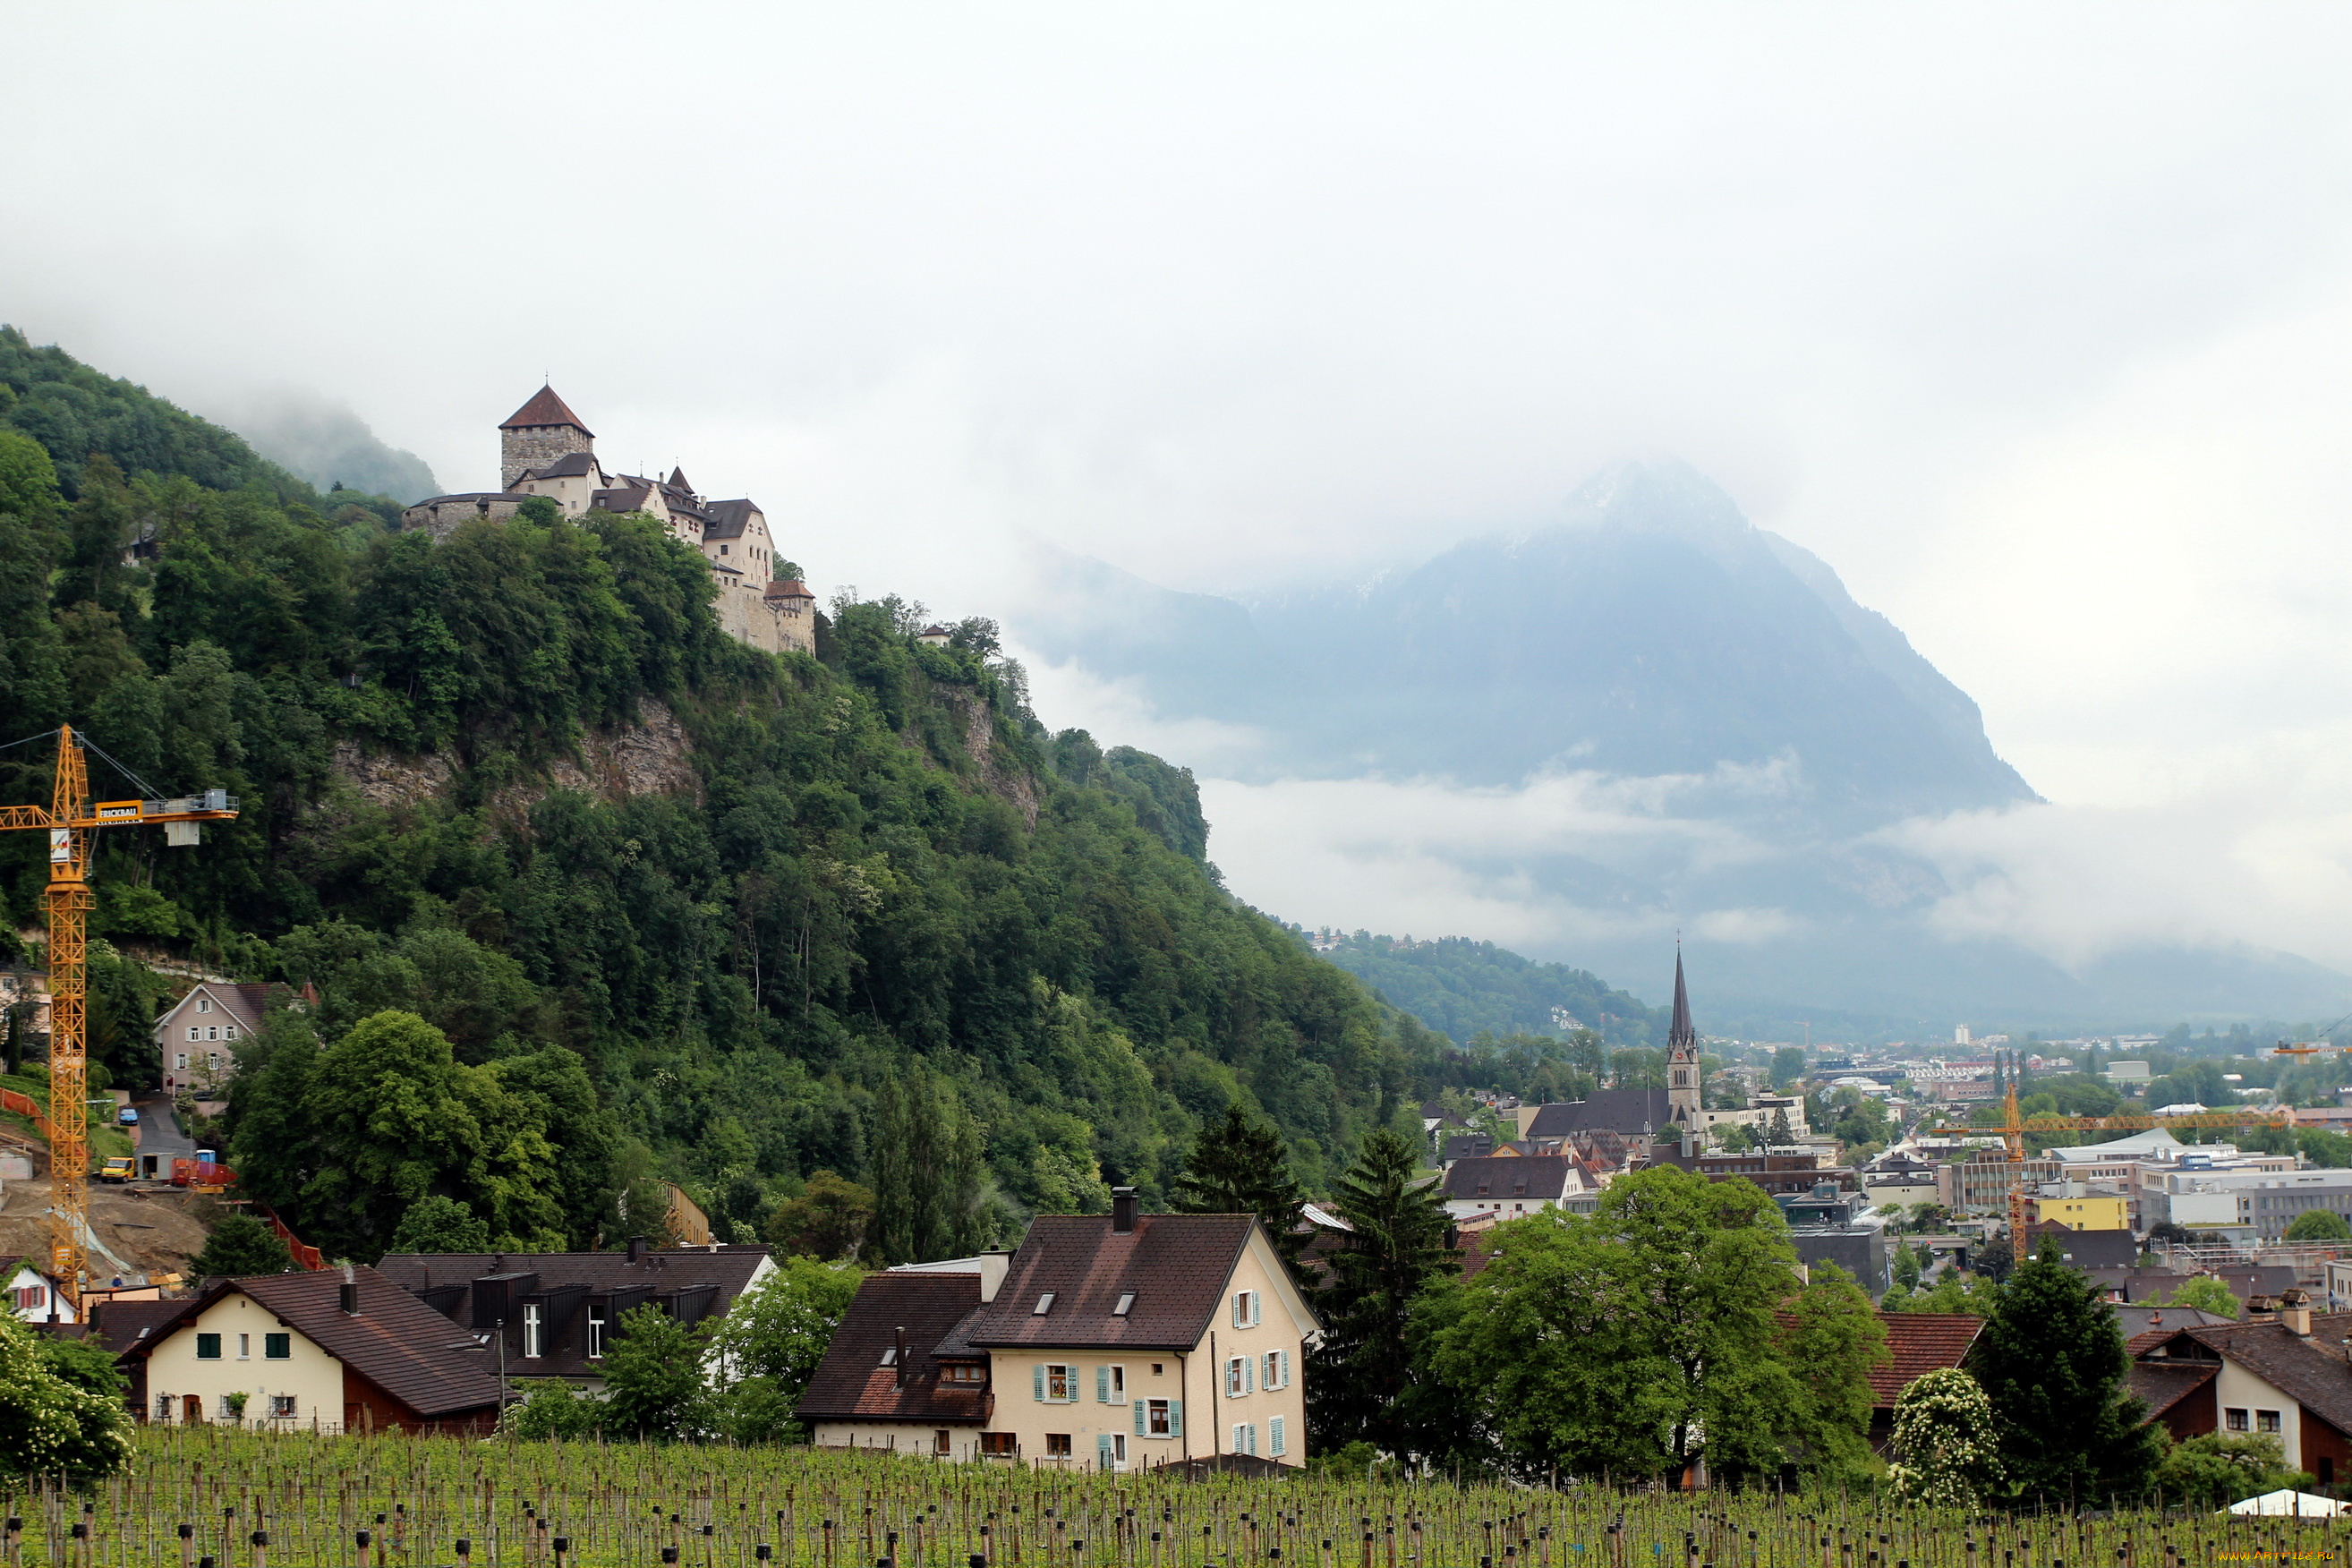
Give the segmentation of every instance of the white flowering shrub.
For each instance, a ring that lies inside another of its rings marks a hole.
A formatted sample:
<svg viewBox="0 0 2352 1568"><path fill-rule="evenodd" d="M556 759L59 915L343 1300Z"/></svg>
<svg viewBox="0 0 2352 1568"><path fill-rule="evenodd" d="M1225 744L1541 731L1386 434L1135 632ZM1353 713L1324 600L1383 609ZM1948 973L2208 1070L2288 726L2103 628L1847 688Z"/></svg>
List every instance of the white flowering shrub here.
<svg viewBox="0 0 2352 1568"><path fill-rule="evenodd" d="M1895 1409L1893 1447L1896 1460L1888 1469L1889 1483L1898 1497L1916 1505L1969 1508L1999 1485L2001 1476L1991 1407L1983 1388L1965 1371L1948 1369L1929 1372L1904 1386Z"/></svg>
<svg viewBox="0 0 2352 1568"><path fill-rule="evenodd" d="M9 1314L0 1312L0 1475L11 1477L41 1474L79 1477L114 1473L127 1467L131 1450L131 1420L121 1400L83 1388L58 1374L37 1335Z"/></svg>

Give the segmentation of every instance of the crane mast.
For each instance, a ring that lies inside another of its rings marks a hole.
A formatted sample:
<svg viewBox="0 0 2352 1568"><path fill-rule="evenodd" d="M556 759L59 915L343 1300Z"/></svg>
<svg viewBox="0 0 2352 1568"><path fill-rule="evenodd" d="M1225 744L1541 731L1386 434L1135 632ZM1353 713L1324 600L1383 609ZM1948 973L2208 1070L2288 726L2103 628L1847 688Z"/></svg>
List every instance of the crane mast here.
<svg viewBox="0 0 2352 1568"><path fill-rule="evenodd" d="M219 790L195 797L90 803L83 745L68 726L60 727L50 806L0 806L0 829L45 829L48 836L49 879L46 899L51 1017L49 1108L52 1200L48 1215L50 1274L79 1313L88 1254L87 924L95 901L89 886L94 833L101 827L153 823L172 824L169 841L176 846L199 843L202 822L234 820L236 802Z"/></svg>

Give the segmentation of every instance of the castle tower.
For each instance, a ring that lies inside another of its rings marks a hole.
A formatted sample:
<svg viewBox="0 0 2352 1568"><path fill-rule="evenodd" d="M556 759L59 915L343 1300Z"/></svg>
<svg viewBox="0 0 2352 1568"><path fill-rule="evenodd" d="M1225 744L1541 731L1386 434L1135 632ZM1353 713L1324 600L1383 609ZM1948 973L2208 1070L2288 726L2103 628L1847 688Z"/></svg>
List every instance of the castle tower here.
<svg viewBox="0 0 2352 1568"><path fill-rule="evenodd" d="M524 471L542 468L573 453L593 453L593 435L547 384L501 426L500 490L510 492Z"/></svg>
<svg viewBox="0 0 2352 1568"><path fill-rule="evenodd" d="M1668 1049L1668 1099L1672 1115L1677 1121L1695 1121L1703 1106L1699 1043L1692 1023L1681 956L1678 949Z"/></svg>

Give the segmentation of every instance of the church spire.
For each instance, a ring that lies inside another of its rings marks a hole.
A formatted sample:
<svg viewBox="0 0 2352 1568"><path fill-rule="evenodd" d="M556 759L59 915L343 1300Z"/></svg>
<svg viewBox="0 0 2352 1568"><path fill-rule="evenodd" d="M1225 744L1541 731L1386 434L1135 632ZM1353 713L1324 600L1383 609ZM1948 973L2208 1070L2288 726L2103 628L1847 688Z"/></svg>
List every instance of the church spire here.
<svg viewBox="0 0 2352 1568"><path fill-rule="evenodd" d="M1670 1050L1695 1049L1697 1043L1689 1007L1681 953L1678 947L1669 1042Z"/></svg>
<svg viewBox="0 0 2352 1568"><path fill-rule="evenodd" d="M1668 1045L1668 1101L1673 1120L1687 1124L1698 1121L1703 1105L1700 1050L1691 1016L1679 945L1677 949L1674 1002Z"/></svg>

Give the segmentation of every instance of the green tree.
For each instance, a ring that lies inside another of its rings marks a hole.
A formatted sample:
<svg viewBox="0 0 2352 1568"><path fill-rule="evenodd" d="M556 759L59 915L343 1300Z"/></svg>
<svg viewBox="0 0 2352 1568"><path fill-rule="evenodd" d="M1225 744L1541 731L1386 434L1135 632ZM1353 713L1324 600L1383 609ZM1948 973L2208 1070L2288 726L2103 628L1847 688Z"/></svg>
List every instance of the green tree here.
<svg viewBox="0 0 2352 1568"><path fill-rule="evenodd" d="M1727 1478L1769 1473L1789 1458L1841 1448L1840 1438L1817 1427L1818 1411L1788 1360L1780 1316L1800 1291L1795 1254L1777 1205L1751 1183L1713 1183L1669 1165L1621 1176L1590 1216L1546 1214L1496 1227L1490 1264L1472 1279L1433 1294L1427 1310L1434 1365L1518 1468L1630 1477L1674 1474L1703 1457Z"/></svg>
<svg viewBox="0 0 2352 1568"><path fill-rule="evenodd" d="M2291 1242L2319 1242L2352 1240L2352 1226L2348 1226L2343 1216L2330 1210L2313 1208L2299 1214L2286 1230L2284 1239Z"/></svg>
<svg viewBox="0 0 2352 1568"><path fill-rule="evenodd" d="M1324 1327L1323 1342L1308 1354L1307 1408L1313 1447L1322 1450L1366 1440L1394 1455L1425 1457L1451 1446L1440 1427L1448 1398L1433 1385L1412 1336L1412 1313L1424 1289L1451 1272L1457 1256L1447 1245L1448 1223L1438 1187L1417 1176L1418 1158L1411 1142L1384 1128L1368 1136L1356 1162L1337 1185L1336 1206L1353 1229L1330 1258L1328 1286L1315 1300Z"/></svg>
<svg viewBox="0 0 2352 1568"><path fill-rule="evenodd" d="M768 1221L765 1237L777 1250L837 1262L860 1257L875 1216L875 1199L872 1192L825 1169L810 1174L801 1196L779 1205Z"/></svg>
<svg viewBox="0 0 2352 1568"><path fill-rule="evenodd" d="M1173 1186L1173 1208L1181 1213L1255 1213L1260 1217L1276 1249L1294 1270L1306 1238L1298 1230L1304 1194L1291 1172L1281 1135L1274 1127L1253 1122L1238 1103L1228 1105L1222 1121L1201 1131Z"/></svg>
<svg viewBox="0 0 2352 1568"><path fill-rule="evenodd" d="M90 1386L93 1372L83 1358L64 1358L48 1353L34 1332L9 1314L0 1314L0 1473L15 1477L58 1473L85 1478L110 1475L128 1468L131 1452L131 1421L118 1391L102 1391Z"/></svg>
<svg viewBox="0 0 2352 1568"><path fill-rule="evenodd" d="M607 1392L604 1426L611 1431L633 1437L667 1440L692 1437L701 1430L704 1415L707 1348L704 1337L672 1319L661 1307L648 1303L623 1315L616 1341L608 1348L604 1369Z"/></svg>
<svg viewBox="0 0 2352 1568"><path fill-rule="evenodd" d="M2312 1475L2292 1468L2285 1462L2280 1439L2276 1436L2207 1433L2173 1444L2157 1470L2154 1483L2168 1502L2175 1500L2197 1509L2218 1509L2241 1500L2286 1489L2303 1489L2315 1484Z"/></svg>
<svg viewBox="0 0 2352 1568"><path fill-rule="evenodd" d="M504 1411L500 1429L521 1440L578 1440L593 1435L604 1412L604 1402L579 1390L562 1378L524 1380L516 1385L520 1398Z"/></svg>
<svg viewBox="0 0 2352 1568"><path fill-rule="evenodd" d="M194 1278L239 1278L280 1273L292 1268L292 1258L288 1244L260 1220L240 1212L226 1215L208 1237L205 1247L191 1262L189 1271Z"/></svg>
<svg viewBox="0 0 2352 1568"><path fill-rule="evenodd" d="M1804 1077L1805 1068L1804 1054L1801 1047L1784 1046L1776 1048L1770 1065L1770 1083L1775 1091L1783 1091Z"/></svg>
<svg viewBox="0 0 2352 1568"><path fill-rule="evenodd" d="M1790 1450L1807 1471L1824 1479L1850 1483L1866 1479L1873 1466L1866 1436L1875 1397L1869 1375L1874 1368L1891 1361L1886 1328L1853 1277L1833 1262L1813 1264L1787 1317L1779 1349L1797 1381L1801 1394Z"/></svg>
<svg viewBox="0 0 2352 1568"><path fill-rule="evenodd" d="M1897 1498L1914 1506L1970 1510L2001 1489L2003 1477L1995 1416L1982 1386L1965 1370L1951 1368L1931 1371L1904 1385L1895 1409L1893 1447L1896 1461L1889 1468L1888 1479Z"/></svg>
<svg viewBox="0 0 2352 1568"><path fill-rule="evenodd" d="M386 1250L394 1254L484 1253L491 1250L488 1228L466 1205L446 1195L429 1194L411 1205L393 1235Z"/></svg>
<svg viewBox="0 0 2352 1568"><path fill-rule="evenodd" d="M1920 1260L1912 1251L1907 1242L1898 1240L1891 1267L1895 1287L1907 1294L1917 1288L1922 1275Z"/></svg>
<svg viewBox="0 0 2352 1568"><path fill-rule="evenodd" d="M856 1267L792 1256L757 1287L739 1296L710 1335L727 1392L720 1422L738 1441L789 1441L804 1435L790 1418L858 1289L863 1274Z"/></svg>
<svg viewBox="0 0 2352 1568"><path fill-rule="evenodd" d="M2146 1408L2126 1390L2129 1363L2116 1312L2095 1286L2059 1259L2053 1241L2015 1270L2005 1283L1979 1344L1976 1371L1994 1410L2004 1467L2018 1497L2053 1500L2139 1495L2161 1456L2159 1431L2145 1424Z"/></svg>
<svg viewBox="0 0 2352 1568"><path fill-rule="evenodd" d="M2224 1281L2216 1276L2200 1274L2190 1277L2173 1290L2163 1304L2199 1310L2234 1320L2242 1316L2243 1304L2232 1294Z"/></svg>

